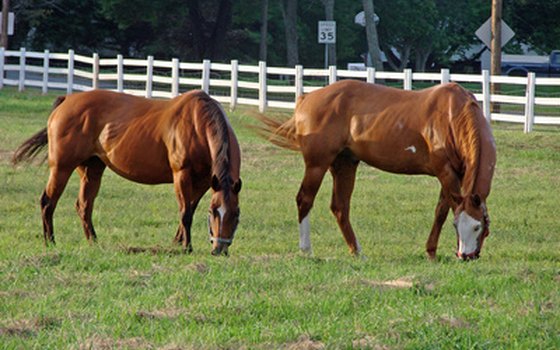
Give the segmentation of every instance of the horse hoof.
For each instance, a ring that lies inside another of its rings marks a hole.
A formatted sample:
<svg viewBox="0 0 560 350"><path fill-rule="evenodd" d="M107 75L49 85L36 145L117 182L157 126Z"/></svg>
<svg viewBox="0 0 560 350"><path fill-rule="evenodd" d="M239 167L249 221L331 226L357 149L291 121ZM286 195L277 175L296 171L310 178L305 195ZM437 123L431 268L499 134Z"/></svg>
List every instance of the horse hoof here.
<svg viewBox="0 0 560 350"><path fill-rule="evenodd" d="M313 251L312 251L311 247L307 248L301 248L300 246L300 253L305 256L311 256L313 255Z"/></svg>

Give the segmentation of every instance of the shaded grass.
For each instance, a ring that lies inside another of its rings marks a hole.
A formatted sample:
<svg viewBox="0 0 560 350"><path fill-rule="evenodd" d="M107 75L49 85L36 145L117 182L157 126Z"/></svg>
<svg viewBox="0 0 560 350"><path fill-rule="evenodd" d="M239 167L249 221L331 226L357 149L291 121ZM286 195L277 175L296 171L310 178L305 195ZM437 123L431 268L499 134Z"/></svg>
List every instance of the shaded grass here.
<svg viewBox="0 0 560 350"><path fill-rule="evenodd" d="M527 136L516 126L494 124L498 150L498 163L492 192L488 203L493 225L480 260L464 264L453 258L455 239L450 223L446 224L440 240L439 259L434 263L426 261L423 252L439 190L437 180L428 177L396 176L360 165L352 206L352 221L367 258L351 258L329 209L331 180L327 175L312 213L313 258L298 253L295 196L304 170L300 155L274 148L240 125L250 121L246 109L229 114L242 146L244 187L241 196L241 223L229 258L211 258L206 229L205 207L209 204L208 196L203 199L193 225L194 254L184 256L171 242L179 220L172 185L146 186L130 183L109 171L105 174L93 217L100 241L96 246L87 245L73 207L78 188L78 179L73 176L54 216L58 247L47 250L43 247L38 199L48 175L45 165L12 168L4 157L0 161L0 344L6 348L300 348L543 348L560 348L559 288L560 284L559 228L557 212L560 159L560 129L542 127ZM54 96L43 97L33 92L19 94L0 89L0 150L11 150L44 125Z"/></svg>

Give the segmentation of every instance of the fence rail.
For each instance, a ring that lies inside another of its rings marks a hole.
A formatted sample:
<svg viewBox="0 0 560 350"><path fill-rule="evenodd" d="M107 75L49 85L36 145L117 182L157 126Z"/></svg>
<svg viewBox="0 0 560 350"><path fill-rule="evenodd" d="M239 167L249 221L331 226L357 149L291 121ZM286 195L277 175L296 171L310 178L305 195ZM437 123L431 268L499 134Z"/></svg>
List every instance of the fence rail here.
<svg viewBox="0 0 560 350"><path fill-rule="evenodd" d="M305 68L299 65L293 68L268 67L264 61L256 65L243 65L234 60L229 63L216 63L206 60L200 63L180 62L177 58L170 61L155 60L152 55L144 59L130 59L119 55L115 58L100 58L98 54L87 56L76 54L71 49L67 53L29 52L23 47L18 51L0 49L0 86L17 86L20 91L28 87L40 87L45 94L50 89L64 90L68 93L98 89L108 89L140 96L162 98L174 98L181 91L192 89L202 89L220 102L229 104L232 110L239 104L257 106L262 113L269 107L291 109L295 108L295 102L300 95L313 91L342 78L360 79L372 83L380 81L401 85L404 90L412 90L415 82L435 84L453 81L468 84L482 106L484 114L488 120L523 123L525 132L530 132L535 124L560 125L560 78L549 78L537 77L532 72L525 77L491 76L487 70L479 74L453 74L447 68L438 73L419 73L406 69L402 72L384 72L369 68L364 71L340 70L333 66L326 69ZM491 83L519 86L517 94L490 94ZM501 108L501 113L491 112L491 103L512 104L514 108ZM554 90L553 97L536 95L537 86ZM541 112L547 108L551 110L549 114Z"/></svg>

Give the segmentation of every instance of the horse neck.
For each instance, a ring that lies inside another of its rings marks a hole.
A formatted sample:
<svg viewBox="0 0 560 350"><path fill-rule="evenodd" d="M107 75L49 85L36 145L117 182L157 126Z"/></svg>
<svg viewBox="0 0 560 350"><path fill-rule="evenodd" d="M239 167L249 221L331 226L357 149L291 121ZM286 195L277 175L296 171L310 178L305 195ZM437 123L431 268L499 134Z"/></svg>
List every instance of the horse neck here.
<svg viewBox="0 0 560 350"><path fill-rule="evenodd" d="M479 107L473 102L469 102L464 108L459 117L455 118L453 125L456 146L463 162L463 176L461 184L461 191L463 196L467 196L471 194L477 194L484 199L488 196L495 163L495 149L494 140L489 126L481 112Z"/></svg>

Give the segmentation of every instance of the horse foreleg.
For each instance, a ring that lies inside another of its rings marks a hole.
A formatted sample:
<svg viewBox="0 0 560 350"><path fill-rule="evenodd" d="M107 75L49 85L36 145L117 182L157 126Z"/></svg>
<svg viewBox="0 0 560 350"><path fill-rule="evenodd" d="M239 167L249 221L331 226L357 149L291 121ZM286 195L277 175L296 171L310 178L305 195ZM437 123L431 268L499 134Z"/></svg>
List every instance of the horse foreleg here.
<svg viewBox="0 0 560 350"><path fill-rule="evenodd" d="M85 162L77 168L81 179L80 182L80 189L76 205L77 212L81 220L86 238L90 242L95 242L97 239L96 233L92 221L92 215L95 199L98 193L101 183L101 179L106 165L98 158L94 157Z"/></svg>
<svg viewBox="0 0 560 350"><path fill-rule="evenodd" d="M304 178L301 185L298 193L296 197L296 201L298 209L298 217L300 236L300 241L299 246L302 251L308 253L312 252L311 251L309 213L313 205L314 200L318 191L327 168L318 166L314 167L308 167L306 166Z"/></svg>
<svg viewBox="0 0 560 350"><path fill-rule="evenodd" d="M45 189L40 199L40 203L43 225L44 240L46 247L50 243L55 244L53 220L53 215L58 201L64 190L72 171L73 170L62 169L55 167L51 167L48 181Z"/></svg>
<svg viewBox="0 0 560 350"><path fill-rule="evenodd" d="M438 242L442 227L447 217L450 208L448 200L445 195L443 188L440 193L439 200L435 210L435 217L432 229L428 238L426 245L426 253L428 258L432 260L435 259L437 250Z"/></svg>
<svg viewBox="0 0 560 350"><path fill-rule="evenodd" d="M350 250L350 254L359 255L361 248L357 240L349 219L350 203L351 197L354 187L356 171L359 162L352 158L347 156L338 156L331 166L330 170L333 177L333 190L331 204L331 210L337 220L339 227Z"/></svg>
<svg viewBox="0 0 560 350"><path fill-rule="evenodd" d="M189 253L193 251L191 239L191 228L194 211L199 200L196 200L195 206L191 205L192 187L191 176L187 170L182 170L174 173L174 187L179 207L180 217L179 226L175 237L174 242L181 244L184 252Z"/></svg>
<svg viewBox="0 0 560 350"><path fill-rule="evenodd" d="M436 205L434 223L426 244L426 253L429 259L435 259L438 242L442 227L447 217L449 210L453 209L457 206L461 196L460 183L460 179L450 165L446 165L443 169L437 176L442 186L437 206Z"/></svg>

